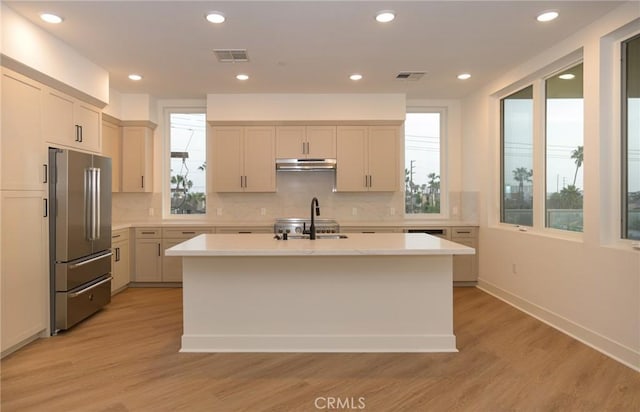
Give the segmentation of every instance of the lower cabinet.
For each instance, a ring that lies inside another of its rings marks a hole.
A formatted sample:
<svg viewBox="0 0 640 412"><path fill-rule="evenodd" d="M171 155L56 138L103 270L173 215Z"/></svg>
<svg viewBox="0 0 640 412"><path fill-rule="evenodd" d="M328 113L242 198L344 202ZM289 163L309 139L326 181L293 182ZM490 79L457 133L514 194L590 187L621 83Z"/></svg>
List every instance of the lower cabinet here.
<svg viewBox="0 0 640 412"><path fill-rule="evenodd" d="M458 255L453 257L453 282L473 282L477 281L478 275L478 257L479 253L478 246L478 239L477 228L473 227L453 227L451 230L451 241L474 248L477 252L473 255Z"/></svg>
<svg viewBox="0 0 640 412"><path fill-rule="evenodd" d="M158 226L153 228L135 228L135 269L134 280L137 282L158 282L162 281L162 249L161 230Z"/></svg>
<svg viewBox="0 0 640 412"><path fill-rule="evenodd" d="M130 256L130 252L129 229L122 229L112 232L112 273L111 292L114 293L118 292L125 288L131 281L131 274L130 265L131 261Z"/></svg>
<svg viewBox="0 0 640 412"><path fill-rule="evenodd" d="M147 228L135 228L135 267L134 282L182 282L182 257L165 256L164 251L169 248L198 235L206 233L213 233L213 229L208 227L151 227Z"/></svg>
<svg viewBox="0 0 640 412"><path fill-rule="evenodd" d="M1 229L2 254L0 260L1 329L1 350L3 355L45 332L49 323L48 315L49 295L48 237L45 196L45 191L0 191L1 218L0 222Z"/></svg>
<svg viewBox="0 0 640 412"><path fill-rule="evenodd" d="M242 234L263 233L261 234L269 233L273 233L273 226L263 226L245 227L247 226L239 227L235 227L230 226L226 227L219 227L216 229L216 233L221 234Z"/></svg>

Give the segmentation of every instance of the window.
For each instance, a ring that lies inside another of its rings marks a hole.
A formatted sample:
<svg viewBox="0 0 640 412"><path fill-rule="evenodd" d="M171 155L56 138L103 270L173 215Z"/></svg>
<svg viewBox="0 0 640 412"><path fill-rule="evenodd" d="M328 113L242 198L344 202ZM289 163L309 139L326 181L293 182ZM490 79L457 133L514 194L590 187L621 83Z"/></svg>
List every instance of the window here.
<svg viewBox="0 0 640 412"><path fill-rule="evenodd" d="M405 214L409 215L416 214L441 214L441 127L444 115L442 111L432 111L430 112L412 112L406 114L405 127Z"/></svg>
<svg viewBox="0 0 640 412"><path fill-rule="evenodd" d="M206 214L206 126L205 113L169 112L170 146L170 215L195 214Z"/></svg>
<svg viewBox="0 0 640 412"><path fill-rule="evenodd" d="M546 111L546 190L545 223L546 227L579 232L583 231L583 133L584 118L583 99L583 65L579 64L554 75L545 81Z"/></svg>
<svg viewBox="0 0 640 412"><path fill-rule="evenodd" d="M622 202L622 218L623 226L622 230L623 238L640 240L640 34L622 43L622 146L623 168L622 175L623 179Z"/></svg>
<svg viewBox="0 0 640 412"><path fill-rule="evenodd" d="M501 222L529 226L533 226L533 124L534 120L533 101L533 86L529 86L500 100L501 111Z"/></svg>

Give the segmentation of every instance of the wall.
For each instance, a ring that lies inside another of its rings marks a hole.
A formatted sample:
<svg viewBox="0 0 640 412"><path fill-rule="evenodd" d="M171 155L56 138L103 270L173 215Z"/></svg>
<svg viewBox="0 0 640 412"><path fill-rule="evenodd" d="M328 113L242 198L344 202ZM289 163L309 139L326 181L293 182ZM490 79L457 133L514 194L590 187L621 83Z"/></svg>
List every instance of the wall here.
<svg viewBox="0 0 640 412"><path fill-rule="evenodd" d="M406 111L404 94L209 94L207 98L207 121L313 121L366 120L370 121L391 120L404 120Z"/></svg>
<svg viewBox="0 0 640 412"><path fill-rule="evenodd" d="M109 101L109 76L108 72L79 54L65 43L45 32L16 13L8 6L2 4L1 28L2 32L2 55L47 76L84 93L104 104Z"/></svg>
<svg viewBox="0 0 640 412"><path fill-rule="evenodd" d="M620 136L615 127L620 116L612 105L616 71L613 40L631 27L639 28L640 10L635 2L630 2L545 52L505 74L481 91L464 100L462 109L464 121L462 162L463 190L480 192L480 243L482 247L480 258L480 287L630 366L640 371L640 252L631 248L631 243L606 235L618 225L619 214L616 202L610 200L619 184L618 144ZM574 237L540 228L522 232L513 227L499 223L499 186L500 144L498 92L534 74L543 72L546 66L582 48L584 57L585 71L585 189L585 228L583 236Z"/></svg>

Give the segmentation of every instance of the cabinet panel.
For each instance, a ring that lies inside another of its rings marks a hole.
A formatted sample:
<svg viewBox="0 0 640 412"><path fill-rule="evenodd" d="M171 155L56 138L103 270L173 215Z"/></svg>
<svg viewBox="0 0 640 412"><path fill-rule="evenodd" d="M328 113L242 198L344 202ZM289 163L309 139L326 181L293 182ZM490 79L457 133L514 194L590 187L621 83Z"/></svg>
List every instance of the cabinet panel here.
<svg viewBox="0 0 640 412"><path fill-rule="evenodd" d="M19 74L3 69L2 76L2 92L1 131L2 137L0 141L2 158L2 180L0 186L3 190L43 190L45 178L44 165L47 161L42 136L42 106L41 102L42 90L39 84Z"/></svg>
<svg viewBox="0 0 640 412"><path fill-rule="evenodd" d="M465 245L476 249L476 255L457 255L453 257L453 281L477 281L477 240L470 238L453 238L452 241Z"/></svg>
<svg viewBox="0 0 640 412"><path fill-rule="evenodd" d="M122 190L121 174L122 164L122 139L121 128L114 124L107 122L102 122L102 154L112 159L112 192L121 192Z"/></svg>
<svg viewBox="0 0 640 412"><path fill-rule="evenodd" d="M140 282L157 282L162 280L162 260L161 239L136 239L135 246L135 281Z"/></svg>
<svg viewBox="0 0 640 412"><path fill-rule="evenodd" d="M46 141L67 146L75 147L79 142L78 136L74 120L74 99L64 94L51 89L47 89L44 100L43 133Z"/></svg>
<svg viewBox="0 0 640 412"><path fill-rule="evenodd" d="M153 192L153 181L152 177L153 165L153 132L149 127L125 126L122 130L122 192Z"/></svg>
<svg viewBox="0 0 640 412"><path fill-rule="evenodd" d="M213 156L213 174L212 178L213 184L213 189L217 192L239 192L243 191L243 177L244 173L242 149L243 127L215 127L211 129L213 142L212 146Z"/></svg>
<svg viewBox="0 0 640 412"><path fill-rule="evenodd" d="M353 126L339 126L337 129L337 156L336 187L338 191L367 191L365 171L366 167L365 151L367 138L367 127Z"/></svg>
<svg viewBox="0 0 640 412"><path fill-rule="evenodd" d="M392 126L373 126L369 128L368 153L368 157L369 191L396 191L398 187L398 127Z"/></svg>
<svg viewBox="0 0 640 412"><path fill-rule="evenodd" d="M162 241L163 258L162 269L162 282L182 282L182 257L168 256L164 255L164 251L169 248L174 246L184 241L184 239L167 239Z"/></svg>
<svg viewBox="0 0 640 412"><path fill-rule="evenodd" d="M2 284L1 291L2 322L1 349L4 351L46 330L48 325L48 285L49 281L48 268L48 247L46 221L44 217L45 191L1 191L2 213L0 223L1 227L2 257L0 275Z"/></svg>
<svg viewBox="0 0 640 412"><path fill-rule="evenodd" d="M122 239L124 240L115 241L112 246L113 253L112 258L112 274L113 278L111 284L111 290L112 292L120 290L130 283L130 243L128 239Z"/></svg>
<svg viewBox="0 0 640 412"><path fill-rule="evenodd" d="M77 101L74 106L74 116L75 122L80 128L80 144L78 147L95 152L100 152L101 146L101 114L100 110L90 105L83 102Z"/></svg>
<svg viewBox="0 0 640 412"><path fill-rule="evenodd" d="M336 126L307 126L306 129L307 151L307 157L312 158L336 158Z"/></svg>
<svg viewBox="0 0 640 412"><path fill-rule="evenodd" d="M300 158L304 156L305 134L305 126L280 126L276 128L276 158Z"/></svg>
<svg viewBox="0 0 640 412"><path fill-rule="evenodd" d="M275 162L275 131L274 127L246 127L244 139L244 161L245 191L252 192L275 192L276 187Z"/></svg>
<svg viewBox="0 0 640 412"><path fill-rule="evenodd" d="M163 239L179 239L184 240L192 238L201 234L213 233L213 229L208 227L207 228L199 227L176 227L166 228L166 227L162 229L162 235Z"/></svg>

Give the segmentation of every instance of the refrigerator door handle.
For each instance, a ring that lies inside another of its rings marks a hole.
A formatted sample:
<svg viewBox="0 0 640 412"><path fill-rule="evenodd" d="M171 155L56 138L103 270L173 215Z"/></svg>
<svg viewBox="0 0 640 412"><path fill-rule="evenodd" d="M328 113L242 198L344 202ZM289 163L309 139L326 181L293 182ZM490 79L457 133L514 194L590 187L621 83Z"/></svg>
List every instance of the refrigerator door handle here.
<svg viewBox="0 0 640 412"><path fill-rule="evenodd" d="M83 261L79 263L68 265L68 270L72 270L87 264L112 256L113 254L112 252L108 252L108 253Z"/></svg>
<svg viewBox="0 0 640 412"><path fill-rule="evenodd" d="M109 277L97 283L93 284L88 287L77 292L69 293L68 296L70 298L74 298L98 287L106 283L111 281L113 279L110 275Z"/></svg>
<svg viewBox="0 0 640 412"><path fill-rule="evenodd" d="M100 238L100 168L85 168L85 182L86 222L87 240L96 240Z"/></svg>

